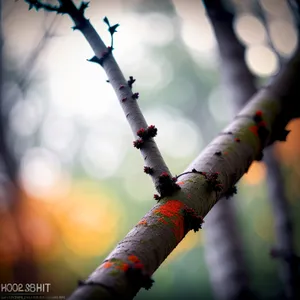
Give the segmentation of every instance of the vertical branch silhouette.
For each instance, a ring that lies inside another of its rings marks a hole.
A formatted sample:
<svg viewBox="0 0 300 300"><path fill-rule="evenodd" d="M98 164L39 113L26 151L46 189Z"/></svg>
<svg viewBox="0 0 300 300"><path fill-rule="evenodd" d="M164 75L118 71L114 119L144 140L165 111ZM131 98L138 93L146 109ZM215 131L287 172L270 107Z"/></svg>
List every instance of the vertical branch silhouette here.
<svg viewBox="0 0 300 300"><path fill-rule="evenodd" d="M222 300L243 299L249 299L254 298L250 291L249 274L246 261L245 262L243 243L238 228L237 220L236 201L238 201L238 195L229 200L222 199L218 202L206 218L205 229L205 256L214 292L217 298ZM226 87L226 92L224 96L232 101L235 113L252 97L256 90L253 75L249 72L244 59L245 49L243 45L239 43L234 32L233 26L234 16L224 5L223 1L219 0L203 0L207 15L212 26L217 42L222 86Z"/></svg>
<svg viewBox="0 0 300 300"><path fill-rule="evenodd" d="M247 103L250 96L256 92L255 79L249 70L245 62L244 55L245 50L243 45L238 40L233 29L233 20L234 16L223 6L222 0L204 0L217 40L221 61L224 83L232 92L231 97L235 106L236 110L238 110ZM274 149L272 146L265 150L264 162L267 168L267 184L269 197L268 197L274 213L275 225L275 233L277 240L277 248L281 250L270 253L284 253L291 259L285 259L285 256L282 257L280 275L284 284L285 292L287 299L296 299L297 289L297 265L294 260L295 256L293 245L293 228L287 200L284 189L284 181L281 173L279 164L275 156ZM272 42L267 29L268 39L268 44ZM258 160L263 158L259 156ZM280 56L276 53L278 58Z"/></svg>

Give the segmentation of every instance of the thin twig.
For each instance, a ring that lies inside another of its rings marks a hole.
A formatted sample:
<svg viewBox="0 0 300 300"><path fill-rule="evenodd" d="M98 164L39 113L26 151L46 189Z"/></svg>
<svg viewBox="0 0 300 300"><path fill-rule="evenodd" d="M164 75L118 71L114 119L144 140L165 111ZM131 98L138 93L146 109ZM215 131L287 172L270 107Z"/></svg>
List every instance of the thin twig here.
<svg viewBox="0 0 300 300"><path fill-rule="evenodd" d="M23 67L22 67L24 71L20 76L18 80L18 84L19 84L22 90L26 91L31 82L31 77L33 69L36 67L36 62L37 64L38 59L43 52L44 49L46 48L47 44L50 40L50 39L53 35L54 29L57 22L57 16L55 16L48 28L46 28L44 33L41 39L35 48L30 54L29 58L27 58Z"/></svg>
<svg viewBox="0 0 300 300"><path fill-rule="evenodd" d="M153 135L145 135L145 138L139 136L139 132L144 131L149 132L154 126L148 126L148 125L139 107L137 100L139 93L133 93L131 87L119 67L112 54L113 39L110 47L106 47L101 38L89 21L84 15L84 11L87 6L87 2L82 2L78 9L71 0L59 0L60 6L51 6L42 4L40 1L24 0L37 9L43 8L47 10L54 11L64 14L68 14L76 25L72 28L80 30L93 50L96 55L90 61L98 63L102 66L106 73L109 81L114 89L123 110L135 137L134 146L139 149L143 157L146 166L152 169L152 173L148 173L151 177L155 185L156 190L160 193L162 197L171 195L180 188L171 178L173 178L153 138ZM118 24L111 26L106 17L104 20L109 27L109 30L112 36ZM168 174L168 180L164 180L162 185L162 174Z"/></svg>

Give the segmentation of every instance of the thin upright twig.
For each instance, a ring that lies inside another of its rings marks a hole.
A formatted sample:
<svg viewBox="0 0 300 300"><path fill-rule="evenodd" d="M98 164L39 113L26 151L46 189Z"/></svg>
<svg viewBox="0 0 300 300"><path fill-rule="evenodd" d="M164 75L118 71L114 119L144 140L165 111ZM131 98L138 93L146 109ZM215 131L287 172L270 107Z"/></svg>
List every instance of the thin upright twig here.
<svg viewBox="0 0 300 300"><path fill-rule="evenodd" d="M181 188L172 180L172 176L153 138L157 133L157 128L153 125L148 126L138 104L139 93L132 93L133 76L126 80L112 54L113 48L113 44L107 48L103 41L89 21L84 15L84 11L88 6L88 2L82 2L78 9L71 0L59 0L60 6L53 6L45 5L39 1L31 0L24 0L37 10L42 8L51 11L55 11L61 14L68 14L74 22L73 30L79 30L87 40L96 55L90 61L98 63L102 66L106 73L109 81L115 91L125 115L135 137L134 147L139 148L145 163L144 171L151 176L157 191L160 193L160 196L155 195L158 200L165 196L169 196ZM111 36L116 30L118 24L111 26L107 18L103 19L107 23Z"/></svg>

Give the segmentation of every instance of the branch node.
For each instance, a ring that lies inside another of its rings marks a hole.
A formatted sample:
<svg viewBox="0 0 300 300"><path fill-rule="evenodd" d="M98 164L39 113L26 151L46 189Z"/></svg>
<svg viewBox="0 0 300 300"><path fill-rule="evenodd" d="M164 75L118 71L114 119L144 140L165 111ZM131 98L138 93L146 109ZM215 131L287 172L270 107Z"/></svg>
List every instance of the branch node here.
<svg viewBox="0 0 300 300"><path fill-rule="evenodd" d="M111 26L109 21L107 17L106 16L103 20L107 25L108 26L108 30L111 36L111 47L113 50L113 36L116 31L117 33L117 30L116 30L119 25L120 24L116 24Z"/></svg>
<svg viewBox="0 0 300 300"><path fill-rule="evenodd" d="M82 15L83 16L86 9L89 5L89 2L86 2L82 1L80 7L79 6L79 11Z"/></svg>
<svg viewBox="0 0 300 300"><path fill-rule="evenodd" d="M102 67L102 60L96 56L91 57L93 58L87 59L87 61L97 63L101 65Z"/></svg>
<svg viewBox="0 0 300 300"><path fill-rule="evenodd" d="M144 166L144 173L151 175L152 175L154 170L153 169L153 168L146 166Z"/></svg>
<svg viewBox="0 0 300 300"><path fill-rule="evenodd" d="M133 142L133 146L138 149L141 149L144 144L144 140L142 139L138 139Z"/></svg>
<svg viewBox="0 0 300 300"><path fill-rule="evenodd" d="M174 192L175 192L181 189L181 187L177 184L176 183L167 172L163 172L159 177L158 181L159 181L158 189L160 193L161 197L160 195L161 198L168 196L172 196Z"/></svg>
<svg viewBox="0 0 300 300"><path fill-rule="evenodd" d="M33 9L34 7L37 12L39 9L43 9L47 11L55 12L58 14L63 14L68 13L68 11L64 9L63 5L61 5L57 6L43 3L41 1L35 0L25 0L29 5L28 11L29 10Z"/></svg>
<svg viewBox="0 0 300 300"><path fill-rule="evenodd" d="M126 275L134 282L135 282L147 290L149 290L152 286L154 282L154 281L149 274L147 274L144 270L144 265L141 263L138 262L134 264L131 264L126 272Z"/></svg>
<svg viewBox="0 0 300 300"><path fill-rule="evenodd" d="M155 194L154 193L153 198L158 201L162 199L158 194Z"/></svg>
<svg viewBox="0 0 300 300"><path fill-rule="evenodd" d="M234 196L234 194L237 194L237 188L235 185L230 187L229 188L224 194L224 196L227 200L228 199Z"/></svg>
<svg viewBox="0 0 300 300"><path fill-rule="evenodd" d="M138 99L139 97L139 93L135 93L132 95L132 99Z"/></svg>
<svg viewBox="0 0 300 300"><path fill-rule="evenodd" d="M186 229L190 229L195 231L193 232L196 232L200 230L198 229L202 229L202 225L204 222L202 216L197 215L196 211L194 209L186 207L186 208L183 209L184 222Z"/></svg>
<svg viewBox="0 0 300 300"><path fill-rule="evenodd" d="M130 89L132 89L133 83L137 80L132 77L134 76L129 76L129 80L127 82Z"/></svg>

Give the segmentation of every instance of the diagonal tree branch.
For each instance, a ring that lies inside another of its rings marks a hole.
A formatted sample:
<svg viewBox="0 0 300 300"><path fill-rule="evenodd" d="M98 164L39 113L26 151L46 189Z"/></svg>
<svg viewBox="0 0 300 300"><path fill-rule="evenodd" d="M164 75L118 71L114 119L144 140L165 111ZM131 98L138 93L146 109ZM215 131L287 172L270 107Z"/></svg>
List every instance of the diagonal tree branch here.
<svg viewBox="0 0 300 300"><path fill-rule="evenodd" d="M287 65L269 85L256 94L250 102L222 133L210 143L207 147L190 165L186 170L187 174L181 177L181 190L171 197L165 197L149 211L146 215L127 235L108 256L105 260L76 290L69 299L132 299L141 287L150 288L152 281L150 277L183 238L190 229L196 230L194 222L199 221L199 216L205 216L219 199L238 181L264 147L271 144L282 137L286 124L293 118L300 116L300 104L296 100L300 95L299 77L300 73L300 48L295 55ZM70 0L60 0L65 9L74 21L75 26L82 26L81 31L93 49L97 57L101 57L103 50L107 51L102 41L90 23L83 16ZM120 100L124 96L131 95L131 91L127 88L119 90L120 84L127 85L124 78L113 58L110 54L103 62L103 66ZM131 119L130 123L134 132L139 129ZM123 105L125 113L131 113L128 107ZM257 118L263 118L263 124L257 124Z"/></svg>
<svg viewBox="0 0 300 300"><path fill-rule="evenodd" d="M256 89L253 75L250 72L244 60L244 47L238 40L233 29L233 16L229 11L225 9L221 0L203 0L207 8L208 14L217 39L222 66L224 80L229 89L233 91L232 98L237 110L247 103L249 96L255 93ZM293 237L292 222L284 189L284 183L279 164L275 156L273 147L269 147L265 152L264 161L267 168L267 184L270 203L274 212L275 226L275 231L277 239L277 248L291 258L295 257L293 242ZM280 272L284 286L287 299L297 299L297 265L293 259L287 260L283 258L281 261L281 268ZM272 40L267 29L268 43L272 46ZM280 58L278 53L276 57Z"/></svg>
<svg viewBox="0 0 300 300"><path fill-rule="evenodd" d="M145 163L144 172L152 177L156 189L161 195L153 195L158 201L162 197L171 195L180 188L175 182L176 179L172 180L172 176L153 138L157 132L155 125L148 125L140 109L137 101L139 93L132 93L132 83L135 81L132 76L127 82L112 54L113 47L106 47L101 38L90 23L84 16L84 11L89 4L83 1L78 9L71 0L60 0L60 6L53 6L50 10L68 14L74 22L73 30L77 30L81 31L96 55L88 61L99 63L106 72L109 81L114 89L134 135L137 139L134 142L134 147L139 148ZM25 0L29 4L37 9L43 8L49 11L49 5L45 5L41 1ZM106 18L103 20L107 23L111 35L115 32L118 24L110 26L108 19Z"/></svg>
<svg viewBox="0 0 300 300"><path fill-rule="evenodd" d="M258 110L264 114L264 121L268 124L267 145L281 132L288 121L300 114L300 106L295 100L300 94L299 80L300 70L300 50L289 63L278 75L268 87L261 89L235 119L225 128L224 132L212 141L206 148L190 165L185 171L191 171L181 177L182 189L172 197L164 198L159 204L155 205L115 248L104 261L89 277L84 283L79 286L69 299L93 299L97 297L105 299L115 299L116 295L121 299L132 299L142 286L149 288L149 283L145 279L145 274L152 275L159 266L178 244L188 231L182 210L186 206L192 208L200 215L205 216L224 193L237 182L246 171L260 150L261 142L255 133L255 122L246 116L253 116ZM211 170L220 172L219 177L223 185L223 190L217 193L202 174L191 172L193 168L207 173ZM145 272L133 277L128 271L129 267L134 268L132 261L138 262L138 266ZM217 152L221 152L222 156L213 155Z"/></svg>

